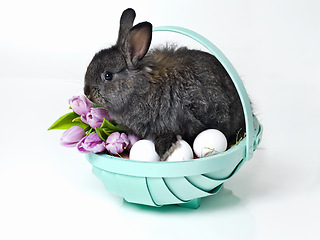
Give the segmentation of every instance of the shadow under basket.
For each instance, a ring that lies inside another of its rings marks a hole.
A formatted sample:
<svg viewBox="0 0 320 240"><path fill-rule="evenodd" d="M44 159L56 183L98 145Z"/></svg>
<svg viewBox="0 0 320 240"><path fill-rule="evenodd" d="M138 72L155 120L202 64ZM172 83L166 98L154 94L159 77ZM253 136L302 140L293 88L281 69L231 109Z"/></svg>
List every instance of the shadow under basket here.
<svg viewBox="0 0 320 240"><path fill-rule="evenodd" d="M221 63L227 71L231 78L237 90L242 103L246 124L246 135L237 145L222 153L213 156L185 161L169 162L149 162L129 160L105 154L97 154L91 153L85 155L93 167L92 171L104 184L106 189L110 192L123 197L127 202L158 207L165 205L177 204L184 207L193 208L198 208L202 197L210 196L215 194L221 189L224 182L230 178L240 169L244 162L252 158L254 152L261 141L262 133L262 127L257 118L253 116L249 99L247 93L241 80L235 69L229 61L217 47L204 37L194 32L184 28L172 26L156 27L152 31L167 31L179 33L187 36L197 41L209 50Z"/></svg>

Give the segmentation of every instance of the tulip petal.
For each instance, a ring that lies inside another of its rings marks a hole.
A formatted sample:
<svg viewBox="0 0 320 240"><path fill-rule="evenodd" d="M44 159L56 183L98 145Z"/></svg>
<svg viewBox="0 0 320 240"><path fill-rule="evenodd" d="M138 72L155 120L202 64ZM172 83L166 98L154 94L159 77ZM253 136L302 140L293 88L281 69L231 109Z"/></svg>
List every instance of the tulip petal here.
<svg viewBox="0 0 320 240"><path fill-rule="evenodd" d="M92 107L93 109L93 104L88 100L86 96L82 95L80 96L75 96L70 99L69 100L69 104L74 112L81 116L85 115L89 112Z"/></svg>
<svg viewBox="0 0 320 240"><path fill-rule="evenodd" d="M118 153L116 146L112 144L108 144L107 146L106 144L106 149L112 154L117 155Z"/></svg>
<svg viewBox="0 0 320 240"><path fill-rule="evenodd" d="M107 144L113 143L117 142L120 137L120 133L119 132L115 132L111 134L110 134L106 141Z"/></svg>
<svg viewBox="0 0 320 240"><path fill-rule="evenodd" d="M74 126L70 128L63 133L60 139L60 143L64 146L69 147L75 147L80 140L85 136L85 132L83 128L78 126Z"/></svg>

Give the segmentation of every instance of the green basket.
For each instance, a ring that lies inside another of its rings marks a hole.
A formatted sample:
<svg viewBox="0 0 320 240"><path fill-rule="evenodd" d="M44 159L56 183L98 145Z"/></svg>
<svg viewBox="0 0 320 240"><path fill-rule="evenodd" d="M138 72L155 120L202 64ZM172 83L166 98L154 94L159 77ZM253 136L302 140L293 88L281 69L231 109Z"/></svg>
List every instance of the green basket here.
<svg viewBox="0 0 320 240"><path fill-rule="evenodd" d="M172 26L155 27L152 31L166 31L179 33L187 36L197 41L205 47L220 61L230 76L239 94L243 107L246 125L246 136L235 146L223 153L208 157L179 162L149 162L129 160L104 154L96 154L90 153L85 156L93 167L92 171L104 184L106 189L111 192L122 197L128 202L158 207L164 205L177 204L185 207L198 208L202 197L210 196L216 194L221 188L224 182L230 178L238 171L245 161L251 159L255 150L259 144L262 136L262 126L257 119L252 113L250 102L244 86L238 74L230 62L218 48L208 40L202 36L190 30L184 28Z"/></svg>

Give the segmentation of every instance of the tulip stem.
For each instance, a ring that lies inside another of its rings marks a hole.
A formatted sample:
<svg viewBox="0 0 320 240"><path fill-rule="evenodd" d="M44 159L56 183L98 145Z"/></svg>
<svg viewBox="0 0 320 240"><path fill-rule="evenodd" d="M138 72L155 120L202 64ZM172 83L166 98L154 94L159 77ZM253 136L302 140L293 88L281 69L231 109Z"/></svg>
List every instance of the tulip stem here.
<svg viewBox="0 0 320 240"><path fill-rule="evenodd" d="M91 128L90 126L85 129L86 135L89 135L91 132L92 134L93 128Z"/></svg>

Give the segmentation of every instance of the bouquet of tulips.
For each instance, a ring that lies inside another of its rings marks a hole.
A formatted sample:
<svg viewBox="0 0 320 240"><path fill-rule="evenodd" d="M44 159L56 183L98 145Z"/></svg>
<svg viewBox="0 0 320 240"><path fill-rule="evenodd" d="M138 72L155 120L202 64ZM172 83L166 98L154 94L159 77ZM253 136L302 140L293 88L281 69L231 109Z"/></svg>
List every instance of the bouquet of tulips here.
<svg viewBox="0 0 320 240"><path fill-rule="evenodd" d="M103 108L92 103L84 95L72 97L69 101L70 108L72 111L59 118L48 130L57 129L67 129L62 135L60 141L63 146L70 147L76 147L80 152L85 153L91 152L96 153L106 152L114 155L118 155L131 148L134 143L139 140L136 136L126 134L121 126L112 121L107 109Z"/></svg>

